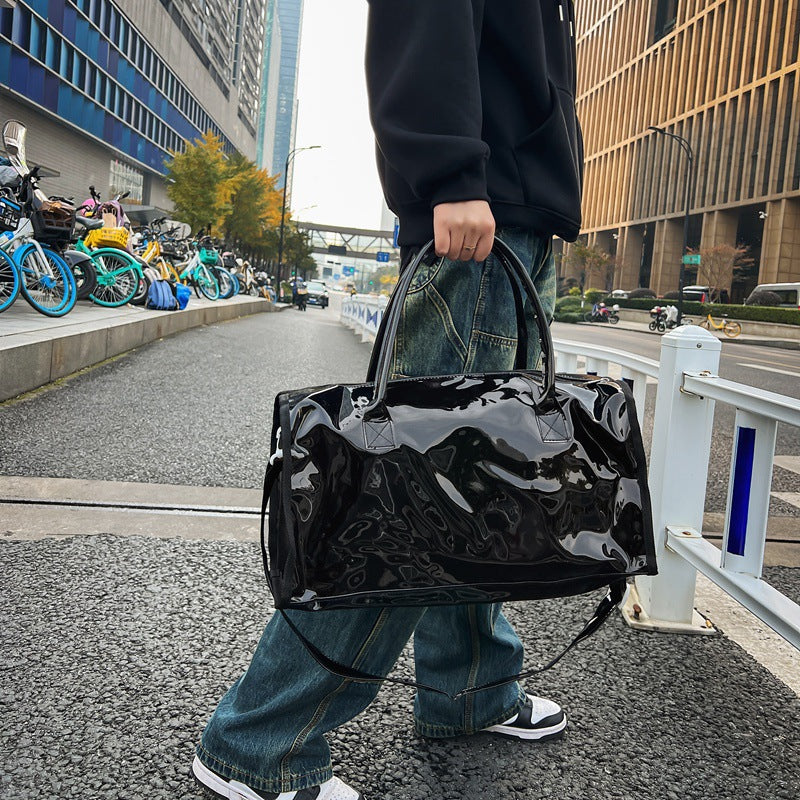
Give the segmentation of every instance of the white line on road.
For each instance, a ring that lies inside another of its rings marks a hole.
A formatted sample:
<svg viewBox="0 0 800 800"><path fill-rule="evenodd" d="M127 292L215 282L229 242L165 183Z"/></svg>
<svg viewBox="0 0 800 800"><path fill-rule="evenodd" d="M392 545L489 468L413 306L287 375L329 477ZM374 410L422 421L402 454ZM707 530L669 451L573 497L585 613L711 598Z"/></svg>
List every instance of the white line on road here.
<svg viewBox="0 0 800 800"><path fill-rule="evenodd" d="M796 492L771 492L771 495L777 499L794 506L800 509L800 493Z"/></svg>
<svg viewBox="0 0 800 800"><path fill-rule="evenodd" d="M774 458L775 465L800 475L800 456L784 455L776 455Z"/></svg>
<svg viewBox="0 0 800 800"><path fill-rule="evenodd" d="M795 377L800 377L800 372L775 368L758 364L739 362L737 362L739 366L747 367L759 370Z"/></svg>

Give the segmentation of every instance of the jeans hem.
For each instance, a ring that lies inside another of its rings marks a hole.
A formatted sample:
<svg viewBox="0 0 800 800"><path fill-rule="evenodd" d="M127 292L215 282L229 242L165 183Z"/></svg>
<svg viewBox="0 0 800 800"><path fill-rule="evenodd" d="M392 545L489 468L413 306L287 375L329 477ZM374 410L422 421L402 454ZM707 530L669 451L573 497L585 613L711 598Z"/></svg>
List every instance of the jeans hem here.
<svg viewBox="0 0 800 800"><path fill-rule="evenodd" d="M245 770L240 769L216 757L201 745L197 745L196 755L205 766L228 780L236 780L257 791L276 793L298 791L325 783L333 777L333 770L331 765L299 773L291 773L288 780L280 778L267 778Z"/></svg>
<svg viewBox="0 0 800 800"><path fill-rule="evenodd" d="M526 694L520 689L519 696L514 704L488 720L468 729L463 726L440 725L427 723L417 718L414 721L416 732L426 738L450 738L475 734L480 732L486 728L506 721L519 712L526 702Z"/></svg>

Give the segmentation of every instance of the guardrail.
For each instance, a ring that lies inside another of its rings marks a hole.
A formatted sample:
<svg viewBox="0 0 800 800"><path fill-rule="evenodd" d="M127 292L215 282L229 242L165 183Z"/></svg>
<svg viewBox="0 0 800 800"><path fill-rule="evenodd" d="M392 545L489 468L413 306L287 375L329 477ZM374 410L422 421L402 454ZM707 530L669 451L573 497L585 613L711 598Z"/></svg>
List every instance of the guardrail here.
<svg viewBox="0 0 800 800"><path fill-rule="evenodd" d="M777 426L778 422L800 427L800 400L718 378L721 342L699 326L683 326L662 336L660 361L584 343L555 340L558 372L579 372L579 359L586 373L608 374L610 365L618 365L623 379L631 386L639 416L644 419L648 377L657 385L649 474L659 572L658 576L637 578L622 612L632 628L691 633L713 633L713 629L694 609L696 574L698 570L800 650L800 606L762 580L764 553ZM736 413L723 542L720 549L702 536L702 529L714 410L717 401L735 407ZM343 305L342 321L361 334L363 340L374 340L386 302L384 298L352 298Z"/></svg>

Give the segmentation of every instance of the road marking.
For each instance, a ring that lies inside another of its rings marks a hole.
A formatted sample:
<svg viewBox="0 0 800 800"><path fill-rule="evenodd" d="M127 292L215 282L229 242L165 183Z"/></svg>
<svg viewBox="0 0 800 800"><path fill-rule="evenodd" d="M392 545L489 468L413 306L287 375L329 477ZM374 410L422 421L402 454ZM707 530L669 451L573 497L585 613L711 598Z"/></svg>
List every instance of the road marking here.
<svg viewBox="0 0 800 800"><path fill-rule="evenodd" d="M773 373L781 374L793 377L800 377L800 372L775 368L757 364L741 362L737 362L739 366L742 366Z"/></svg>
<svg viewBox="0 0 800 800"><path fill-rule="evenodd" d="M773 497L798 508L800 508L800 492L770 492Z"/></svg>
<svg viewBox="0 0 800 800"><path fill-rule="evenodd" d="M774 458L775 465L800 475L800 456L782 455L776 455Z"/></svg>

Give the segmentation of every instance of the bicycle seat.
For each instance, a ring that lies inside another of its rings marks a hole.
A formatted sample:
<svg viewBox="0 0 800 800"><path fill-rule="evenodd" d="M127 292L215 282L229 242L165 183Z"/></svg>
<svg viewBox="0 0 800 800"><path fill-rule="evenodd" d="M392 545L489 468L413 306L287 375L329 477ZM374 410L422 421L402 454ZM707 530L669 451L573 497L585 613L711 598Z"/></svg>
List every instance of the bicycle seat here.
<svg viewBox="0 0 800 800"><path fill-rule="evenodd" d="M75 218L76 222L84 226L88 230L92 230L102 228L104 224L102 219L93 219L85 217L81 215L76 214Z"/></svg>

